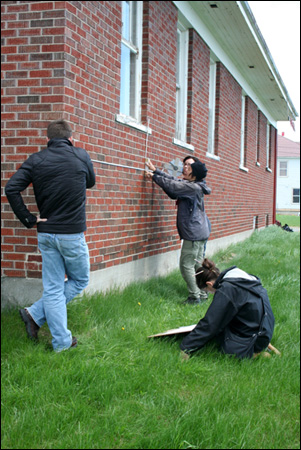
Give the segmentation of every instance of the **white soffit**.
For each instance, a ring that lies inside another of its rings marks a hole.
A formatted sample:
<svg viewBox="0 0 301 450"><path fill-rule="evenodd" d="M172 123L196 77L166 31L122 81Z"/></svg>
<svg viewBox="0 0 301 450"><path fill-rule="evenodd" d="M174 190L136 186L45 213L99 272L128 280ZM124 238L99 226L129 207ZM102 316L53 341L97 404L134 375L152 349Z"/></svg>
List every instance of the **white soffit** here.
<svg viewBox="0 0 301 450"><path fill-rule="evenodd" d="M247 95L252 99L275 127L278 121L289 121L289 116L294 120L298 115L274 63L267 46L262 36L247 2L227 1L173 1L180 13L199 34L211 50L238 82Z"/></svg>

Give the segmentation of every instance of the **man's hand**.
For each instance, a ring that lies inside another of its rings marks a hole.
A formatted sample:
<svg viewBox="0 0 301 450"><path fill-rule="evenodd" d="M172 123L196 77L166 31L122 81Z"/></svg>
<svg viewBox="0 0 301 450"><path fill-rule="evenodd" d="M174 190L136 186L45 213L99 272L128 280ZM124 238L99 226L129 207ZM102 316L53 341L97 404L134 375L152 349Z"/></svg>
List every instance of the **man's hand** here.
<svg viewBox="0 0 301 450"><path fill-rule="evenodd" d="M37 218L37 222L36 223L42 222L46 222L47 220L48 219L44 219L40 218L40 215L38 215Z"/></svg>

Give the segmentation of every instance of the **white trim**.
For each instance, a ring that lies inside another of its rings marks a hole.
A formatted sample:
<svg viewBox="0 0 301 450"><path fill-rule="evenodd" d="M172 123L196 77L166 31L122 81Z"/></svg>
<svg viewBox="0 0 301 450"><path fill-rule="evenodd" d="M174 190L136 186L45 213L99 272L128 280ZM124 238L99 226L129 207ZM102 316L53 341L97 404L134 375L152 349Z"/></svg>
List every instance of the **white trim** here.
<svg viewBox="0 0 301 450"><path fill-rule="evenodd" d="M241 135L240 154L240 169L245 170L244 166L245 154L245 110L246 100L244 92L241 97Z"/></svg>
<svg viewBox="0 0 301 450"><path fill-rule="evenodd" d="M176 99L176 129L175 131L176 139L185 143L187 134L187 102L188 80L188 49L189 33L186 27L178 21L177 30L177 74Z"/></svg>
<svg viewBox="0 0 301 450"><path fill-rule="evenodd" d="M148 134L152 134L152 129L149 127L137 122L136 120L131 117L120 114L116 114L115 117L115 121L117 122L128 126L139 130Z"/></svg>
<svg viewBox="0 0 301 450"><path fill-rule="evenodd" d="M220 161L220 157L217 155L207 152L206 155L207 157L213 159L217 161Z"/></svg>
<svg viewBox="0 0 301 450"><path fill-rule="evenodd" d="M270 148L270 124L271 123L267 122L266 131L266 167L268 170L269 166Z"/></svg>
<svg viewBox="0 0 301 450"><path fill-rule="evenodd" d="M192 145L175 138L173 138L173 144L177 145L178 146L183 147L192 151L194 151L195 147Z"/></svg>
<svg viewBox="0 0 301 450"><path fill-rule="evenodd" d="M215 133L215 116L216 94L216 66L217 68L216 62L211 57L210 59L209 82L209 107L208 130L208 148L207 152L214 156L216 155L214 153L215 149L214 143Z"/></svg>

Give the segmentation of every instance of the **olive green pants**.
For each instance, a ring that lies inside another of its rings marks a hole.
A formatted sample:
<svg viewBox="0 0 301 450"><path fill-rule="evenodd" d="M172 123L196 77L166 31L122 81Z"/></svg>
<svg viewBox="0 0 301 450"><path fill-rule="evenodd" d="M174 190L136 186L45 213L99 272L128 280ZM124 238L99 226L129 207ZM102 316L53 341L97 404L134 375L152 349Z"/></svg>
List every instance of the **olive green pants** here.
<svg viewBox="0 0 301 450"><path fill-rule="evenodd" d="M196 282L196 276L195 278L196 269L200 267L202 262L204 258L204 246L207 241L191 241L183 240L183 241L180 259L180 270L183 277L187 285L189 293L189 298L207 298L207 295L205 291L199 289ZM197 260L201 262L197 262Z"/></svg>

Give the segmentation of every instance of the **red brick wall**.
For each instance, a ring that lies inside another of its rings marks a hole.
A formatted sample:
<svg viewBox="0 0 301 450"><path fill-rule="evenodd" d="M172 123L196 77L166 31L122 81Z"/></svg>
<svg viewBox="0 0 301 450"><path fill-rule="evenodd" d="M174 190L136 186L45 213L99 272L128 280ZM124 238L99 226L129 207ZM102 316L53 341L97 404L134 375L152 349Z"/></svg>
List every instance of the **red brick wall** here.
<svg viewBox="0 0 301 450"><path fill-rule="evenodd" d="M246 96L245 137L246 166L248 172L239 169L240 165L240 158L241 102L242 88L222 64L218 63L217 71L216 120L215 149L220 161L205 162L208 168L207 182L214 190L206 202L206 208L212 224L211 239L229 235L252 229L254 216L258 216L258 227L264 227L267 213L272 224L273 206L273 173L266 172L266 128L267 120L264 115L260 114L259 124L260 166L256 166L257 134L258 121L257 106ZM274 162L275 150L272 154L271 169L274 169ZM271 134L275 140L276 130L271 126Z"/></svg>
<svg viewBox="0 0 301 450"><path fill-rule="evenodd" d="M46 127L50 121L63 117L72 124L76 145L84 147L93 159L144 168L146 134L116 122L115 117L119 112L120 74L121 1L16 2L2 1L2 17L3 60L2 69L2 189L9 178L28 156L44 147L46 142ZM218 138L216 142L220 161L209 160L206 156L208 137L207 129L210 50L195 31L190 29L188 107L188 140L195 148L195 154L205 162L209 170L207 184L213 188L211 197L206 198L206 208L212 223L212 239L251 229L254 214L259 216L259 226L264 226L265 214L272 214L273 175L265 170L265 149L266 117L260 116L261 167L255 166L257 116L255 104L248 100L247 157L248 174L239 170L240 152L241 87L221 64L218 69L217 122ZM180 248L175 223L176 213L175 202L167 198L158 187L145 180L143 172L94 163L97 184L87 195L87 228L86 236L90 251L91 269L96 270ZM175 128L175 89L177 10L172 2L144 1L143 33L142 123L149 123L152 133L148 138L148 155L158 167L176 157L182 158L191 152L172 144ZM2 272L4 276L27 277L40 277L41 261L37 248L36 231L24 228L11 211L2 190ZM24 200L33 213L37 212L31 187L24 192Z"/></svg>
<svg viewBox="0 0 301 450"><path fill-rule="evenodd" d="M39 151L46 142L46 128L49 122L62 116L64 109L64 66L65 50L64 37L65 31L64 2L22 2L6 1L1 4L2 29L1 33L3 62L1 67L2 89L1 95L2 111L1 151L2 174L1 179L2 189L8 179L31 153ZM2 218L1 223L2 233L2 273L7 276L24 277L40 277L41 265L41 259L37 249L36 230L24 228L15 217L7 203L2 190ZM24 192L24 199L32 213L37 212L31 187Z"/></svg>

